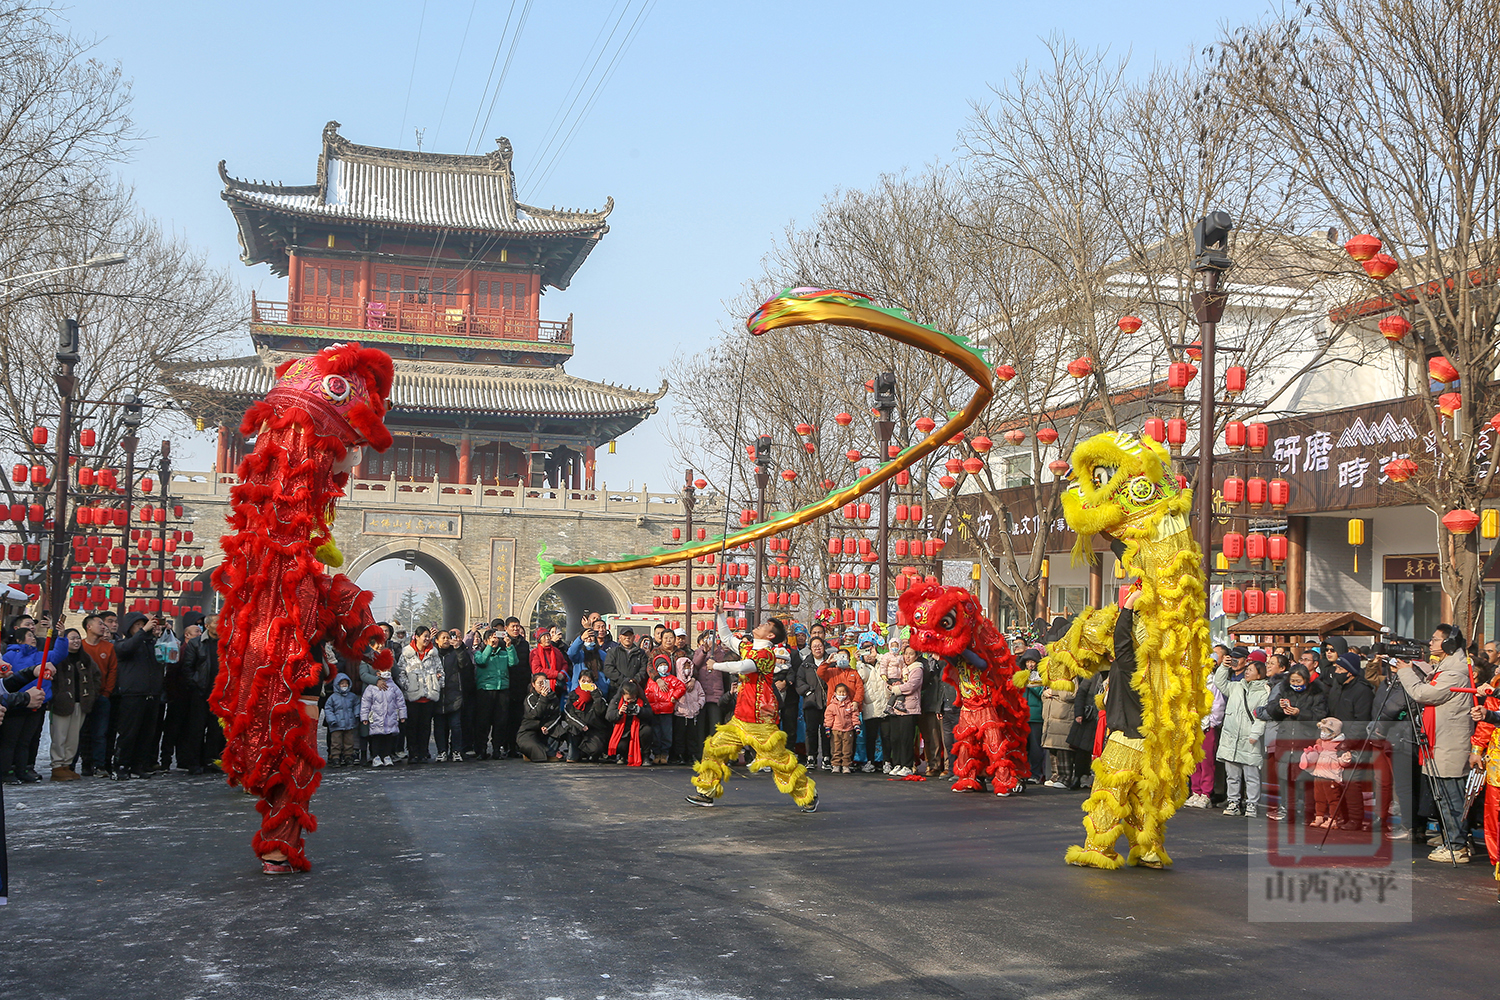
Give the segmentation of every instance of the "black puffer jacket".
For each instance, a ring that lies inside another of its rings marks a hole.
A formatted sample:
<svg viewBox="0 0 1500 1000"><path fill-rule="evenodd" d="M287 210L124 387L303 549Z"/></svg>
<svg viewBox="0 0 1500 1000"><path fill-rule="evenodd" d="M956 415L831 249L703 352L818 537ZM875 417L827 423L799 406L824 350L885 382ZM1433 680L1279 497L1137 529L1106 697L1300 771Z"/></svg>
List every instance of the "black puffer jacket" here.
<svg viewBox="0 0 1500 1000"><path fill-rule="evenodd" d="M1321 719L1329 716L1328 701L1321 687L1315 683L1308 683L1300 693L1291 688L1291 677L1286 677L1280 686L1272 691L1272 701L1268 702L1267 708L1270 718L1274 720L1314 725ZM1290 706L1299 710L1294 714L1286 712L1280 703L1281 699L1286 699Z"/></svg>
<svg viewBox="0 0 1500 1000"><path fill-rule="evenodd" d="M1374 688L1363 676L1355 675L1343 684L1337 672L1328 675L1326 690L1326 698L1329 715L1346 723L1344 730L1346 737L1352 736L1355 728L1347 724L1353 722L1369 722L1373 717Z"/></svg>
<svg viewBox="0 0 1500 1000"><path fill-rule="evenodd" d="M816 663L810 654L801 657L794 684L797 693L802 697L804 710L815 709L821 713L827 709L827 689L822 679L818 677Z"/></svg>
<svg viewBox="0 0 1500 1000"><path fill-rule="evenodd" d="M133 635L128 634L134 622L146 620L147 616L139 613L128 613L120 624L127 637L115 643L115 649L118 665L116 694L128 696L147 696L160 697L163 691L164 673L163 665L157 662L155 651L156 636L143 627Z"/></svg>
<svg viewBox="0 0 1500 1000"><path fill-rule="evenodd" d="M462 646L450 646L444 649L439 649L439 658L443 668L443 684L439 711L446 713L460 710L463 702L463 659L468 655Z"/></svg>

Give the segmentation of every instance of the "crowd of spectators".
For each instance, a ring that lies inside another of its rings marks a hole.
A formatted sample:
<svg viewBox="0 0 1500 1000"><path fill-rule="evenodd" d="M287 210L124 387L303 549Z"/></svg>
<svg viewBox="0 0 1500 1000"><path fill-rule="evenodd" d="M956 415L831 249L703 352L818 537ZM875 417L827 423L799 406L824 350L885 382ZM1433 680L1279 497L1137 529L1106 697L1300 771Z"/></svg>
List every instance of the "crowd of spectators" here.
<svg viewBox="0 0 1500 1000"><path fill-rule="evenodd" d="M1429 844L1431 860L1463 863L1484 850L1482 795L1466 810L1497 713L1475 705L1490 693L1495 645L1466 650L1455 630L1443 625L1433 637L1430 658L1404 662L1335 638L1305 649L1216 646L1204 673L1214 701L1202 722L1204 758L1189 780L1187 807L1220 809L1227 816L1287 818L1317 829L1368 832L1376 823L1387 837ZM325 646L330 675L319 718L329 767L407 767L499 761L689 765L700 759L704 740L733 710L740 678L713 669L714 663L738 658L711 629L692 637L656 625L650 634L612 633L598 614L586 613L571 641L556 627L528 636L516 617L455 629L384 627L393 668L377 673L371 659L345 663ZM224 742L207 703L219 668L216 617L189 616L180 637L159 617L91 613L48 648L38 640L48 624L22 614L6 629L0 725L0 778L13 785L35 784L44 728L50 732L50 778L57 782L99 775L127 781L174 768L195 775L213 773ZM833 633L814 623L779 650L775 686L787 740L810 770L950 779L956 693L937 663L877 631ZM1037 645L1017 648L1018 664L1029 676L1031 774L1027 784L1086 792L1108 671L1066 690L1045 686L1036 668L1045 653Z"/></svg>

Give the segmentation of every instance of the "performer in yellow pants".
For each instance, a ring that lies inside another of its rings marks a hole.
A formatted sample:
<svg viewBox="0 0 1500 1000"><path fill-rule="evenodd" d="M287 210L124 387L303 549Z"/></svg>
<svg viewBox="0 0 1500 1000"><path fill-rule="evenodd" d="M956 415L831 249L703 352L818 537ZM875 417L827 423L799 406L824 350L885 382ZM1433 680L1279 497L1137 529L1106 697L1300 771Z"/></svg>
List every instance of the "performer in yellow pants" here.
<svg viewBox="0 0 1500 1000"><path fill-rule="evenodd" d="M774 646L786 641L785 625L778 619L765 619L752 632L753 643L739 643L740 660L712 664L715 669L742 676L734 717L724 723L705 741L702 760L696 765L693 784L698 791L686 797L689 803L710 808L723 792L723 782L730 776L728 762L736 758L742 747L749 746L755 755L749 766L753 771L769 765L780 791L791 795L802 812L816 812L818 797L816 786L786 746L786 734L779 728L780 710L773 687L776 664ZM739 641L720 618L720 634L726 645L733 647Z"/></svg>

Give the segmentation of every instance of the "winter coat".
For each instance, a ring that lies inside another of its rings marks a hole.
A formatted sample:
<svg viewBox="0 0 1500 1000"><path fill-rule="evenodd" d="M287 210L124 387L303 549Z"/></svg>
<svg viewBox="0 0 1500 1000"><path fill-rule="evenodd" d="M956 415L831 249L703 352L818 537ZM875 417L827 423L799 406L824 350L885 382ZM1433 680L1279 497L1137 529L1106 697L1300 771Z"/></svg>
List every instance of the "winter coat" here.
<svg viewBox="0 0 1500 1000"><path fill-rule="evenodd" d="M1420 714L1418 721L1424 725L1433 748L1434 776L1446 778L1463 777L1468 773L1468 762L1474 725L1468 714L1473 704L1473 695L1452 692L1453 687L1471 687L1466 654L1461 650L1446 656L1425 677L1410 666L1402 668L1396 674Z"/></svg>
<svg viewBox="0 0 1500 1000"><path fill-rule="evenodd" d="M838 732L848 732L858 729L861 721L860 710L860 703L851 698L841 702L835 697L826 707L824 711L824 726Z"/></svg>
<svg viewBox="0 0 1500 1000"><path fill-rule="evenodd" d="M443 672L443 678L439 710L445 713L459 710L462 706L463 676L462 661L468 652L458 647L451 646L446 649L439 650L439 657Z"/></svg>
<svg viewBox="0 0 1500 1000"><path fill-rule="evenodd" d="M83 644L83 651L90 656L101 671L101 683L98 694L106 698L114 693L117 681L118 663L113 643L107 639L96 645L88 642L86 637Z"/></svg>
<svg viewBox="0 0 1500 1000"><path fill-rule="evenodd" d="M690 719L696 718L706 703L705 689L703 684L697 675L698 671L690 657L682 655L676 659L675 668L677 678L684 683L684 694L678 701L673 713L680 717Z"/></svg>
<svg viewBox="0 0 1500 1000"><path fill-rule="evenodd" d="M607 722L612 724L618 722L623 717L627 719L632 715L638 715L643 727L655 725L655 715L648 701L641 699L635 701L629 709L622 708L623 690L610 699L605 718Z"/></svg>
<svg viewBox="0 0 1500 1000"><path fill-rule="evenodd" d="M645 688L646 697L654 714L661 716L670 716L674 714L678 700L686 693L685 683L673 673L669 673L665 677L655 676L648 681Z"/></svg>
<svg viewBox="0 0 1500 1000"><path fill-rule="evenodd" d="M600 697L607 697L611 688L610 679L604 675L601 666L595 672L594 678ZM572 671L569 684L569 692L576 690L583 671L585 667L580 664L575 664Z"/></svg>
<svg viewBox="0 0 1500 1000"><path fill-rule="evenodd" d="M524 702L522 720L518 731L520 735L530 734L541 739L556 736L561 718L558 696L551 694L542 695L534 691L529 691Z"/></svg>
<svg viewBox="0 0 1500 1000"><path fill-rule="evenodd" d="M1321 686L1314 682L1309 682L1302 692L1292 690L1289 683L1284 679L1279 685L1276 701L1272 702L1268 691L1265 715L1278 723L1279 738L1294 738L1300 736L1316 738L1316 721L1329 716L1326 697ZM1295 715L1287 713L1279 704L1282 697L1299 710Z"/></svg>
<svg viewBox="0 0 1500 1000"><path fill-rule="evenodd" d="M510 638L510 647L516 653L508 668L510 684L510 689L520 691L528 686L532 674L531 665L531 648L529 643L522 635Z"/></svg>
<svg viewBox="0 0 1500 1000"><path fill-rule="evenodd" d="M1029 725L1034 730L1042 726L1044 721L1044 713L1042 693L1044 686L1039 680L1037 683L1028 683L1025 690L1029 713Z"/></svg>
<svg viewBox="0 0 1500 1000"><path fill-rule="evenodd" d="M863 707L865 699L864 681L859 671L850 667L847 654L841 651L836 653L817 667L818 676L823 680L825 695L825 704L833 702L837 685L841 683L848 687L852 700Z"/></svg>
<svg viewBox="0 0 1500 1000"><path fill-rule="evenodd" d="M69 653L57 667L52 683L51 712L60 716L71 716L77 708L85 715L91 711L102 682L102 672L90 657L81 649L76 653Z"/></svg>
<svg viewBox="0 0 1500 1000"><path fill-rule="evenodd" d="M1270 690L1264 680L1247 681L1231 680L1228 666L1222 666L1214 673L1214 685L1225 694L1226 710L1218 744L1217 756L1218 760L1252 766L1261 766L1265 760L1264 734L1266 723L1255 716L1256 709L1265 704Z"/></svg>
<svg viewBox="0 0 1500 1000"><path fill-rule="evenodd" d="M561 647L547 640L542 640L531 650L530 661L530 670L533 675L540 674L547 677L551 683L553 692L558 694L566 685L571 669L566 653Z"/></svg>
<svg viewBox="0 0 1500 1000"><path fill-rule="evenodd" d="M421 701L440 702L443 694L444 672L439 651L435 645L429 646L425 653L419 653L414 640L402 648L401 656L393 673L397 686L401 687L408 701L413 702Z"/></svg>
<svg viewBox="0 0 1500 1000"><path fill-rule="evenodd" d="M44 662L42 648L21 644L12 644L6 647L3 659L17 674L27 671L33 671ZM56 665L62 663L69 654L68 643L64 640L56 642L46 656L46 662ZM24 692L39 684L44 694L44 702L50 702L53 696L53 683L51 679L45 679L39 682L33 680L17 689Z"/></svg>
<svg viewBox="0 0 1500 1000"><path fill-rule="evenodd" d="M345 731L357 728L362 711L361 698L352 692L352 682L346 674L339 672L333 680L334 693L329 696L323 706L324 722L329 731ZM340 682L349 684L350 690L340 690Z"/></svg>
<svg viewBox="0 0 1500 1000"><path fill-rule="evenodd" d="M1043 702L1042 747L1052 749L1067 749L1069 732L1074 722L1074 713L1075 691L1049 690L1044 693Z"/></svg>
<svg viewBox="0 0 1500 1000"><path fill-rule="evenodd" d="M821 712L827 707L828 700L827 689L819 673L818 667L810 654L802 656L794 682L795 691L803 698L804 710L815 709Z"/></svg>
<svg viewBox="0 0 1500 1000"><path fill-rule="evenodd" d="M878 663L867 663L857 658L855 668L863 685L862 716L866 721L888 717L890 710L890 689L886 682L884 672Z"/></svg>
<svg viewBox="0 0 1500 1000"><path fill-rule="evenodd" d="M1346 723L1371 721L1373 717L1374 687L1361 675L1356 674L1346 683L1340 683L1338 673L1331 672L1326 675L1325 692L1329 715Z"/></svg>
<svg viewBox="0 0 1500 1000"><path fill-rule="evenodd" d="M923 680L925 661L919 658L908 666L899 654L888 654L883 657L886 681L890 691L890 711L892 715L907 716L920 714L920 697Z"/></svg>
<svg viewBox="0 0 1500 1000"><path fill-rule="evenodd" d="M576 667L583 665L585 653L585 643L582 633L572 641L567 650L567 656L570 662ZM601 665L604 658L612 648L618 644L614 639L607 639L599 650Z"/></svg>
<svg viewBox="0 0 1500 1000"><path fill-rule="evenodd" d="M360 721L368 724L370 735L386 735L398 732L400 724L408 715L406 701L401 688L392 680L388 680L386 689L382 691L377 683L365 687L361 700Z"/></svg>
<svg viewBox="0 0 1500 1000"><path fill-rule="evenodd" d="M1101 672L1085 679L1078 684L1074 693L1073 710L1073 723L1068 731L1067 744L1076 750L1092 751L1097 731L1099 709L1095 701L1109 672Z"/></svg>
<svg viewBox="0 0 1500 1000"><path fill-rule="evenodd" d="M1321 738L1303 750L1300 759L1300 766L1303 771L1308 771L1320 778L1338 781L1343 781L1346 776L1345 772L1354 765L1352 760L1347 764L1340 761L1339 756L1348 751L1343 735L1327 739Z"/></svg>
<svg viewBox="0 0 1500 1000"><path fill-rule="evenodd" d="M116 693L122 695L141 695L159 697L163 693L164 674L163 665L158 662L155 655L156 637L143 628L134 635L121 640L114 645L118 664ZM121 622L122 633L127 633L134 621L144 621L147 616L139 613L128 613Z"/></svg>
<svg viewBox="0 0 1500 1000"><path fill-rule="evenodd" d="M205 633L186 642L183 647L180 662L183 681L191 695L205 699L211 695L218 673L218 640Z"/></svg>
<svg viewBox="0 0 1500 1000"><path fill-rule="evenodd" d="M704 704L719 704L727 689L727 678L724 673L713 668L712 664L730 659L726 651L716 655L710 650L700 649L693 650L691 658L697 681L703 692Z"/></svg>
<svg viewBox="0 0 1500 1000"><path fill-rule="evenodd" d="M941 712L944 693L943 687L944 661L934 656L924 667L922 685L920 695L920 710L922 714L936 714Z"/></svg>
<svg viewBox="0 0 1500 1000"><path fill-rule="evenodd" d="M484 643L474 654L477 689L483 691L509 690L510 685L510 666L516 655L514 648L506 645L491 647Z"/></svg>
<svg viewBox="0 0 1500 1000"><path fill-rule="evenodd" d="M648 657L646 653L638 644L627 648L618 643L610 648L604 660L604 675L610 682L612 688L632 680L643 686L647 679Z"/></svg>
<svg viewBox="0 0 1500 1000"><path fill-rule="evenodd" d="M563 709L571 733L580 736L592 730L602 730L605 725L605 716L607 709L607 698L600 689L592 692L576 689L568 694Z"/></svg>

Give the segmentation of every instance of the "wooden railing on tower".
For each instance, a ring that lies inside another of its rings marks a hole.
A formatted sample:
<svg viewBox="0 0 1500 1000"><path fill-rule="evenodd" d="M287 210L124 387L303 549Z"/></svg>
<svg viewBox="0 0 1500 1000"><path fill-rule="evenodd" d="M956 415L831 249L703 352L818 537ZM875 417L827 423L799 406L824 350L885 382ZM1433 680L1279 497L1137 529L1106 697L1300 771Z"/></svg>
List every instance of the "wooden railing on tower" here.
<svg viewBox="0 0 1500 1000"><path fill-rule="evenodd" d="M380 330L390 332L542 343L573 344L573 320L571 315L564 321L542 320L522 314L478 313L465 306L448 306L400 301L360 303L354 300L320 299L291 303L261 300L252 296L252 323L274 325L307 326L345 330Z"/></svg>

